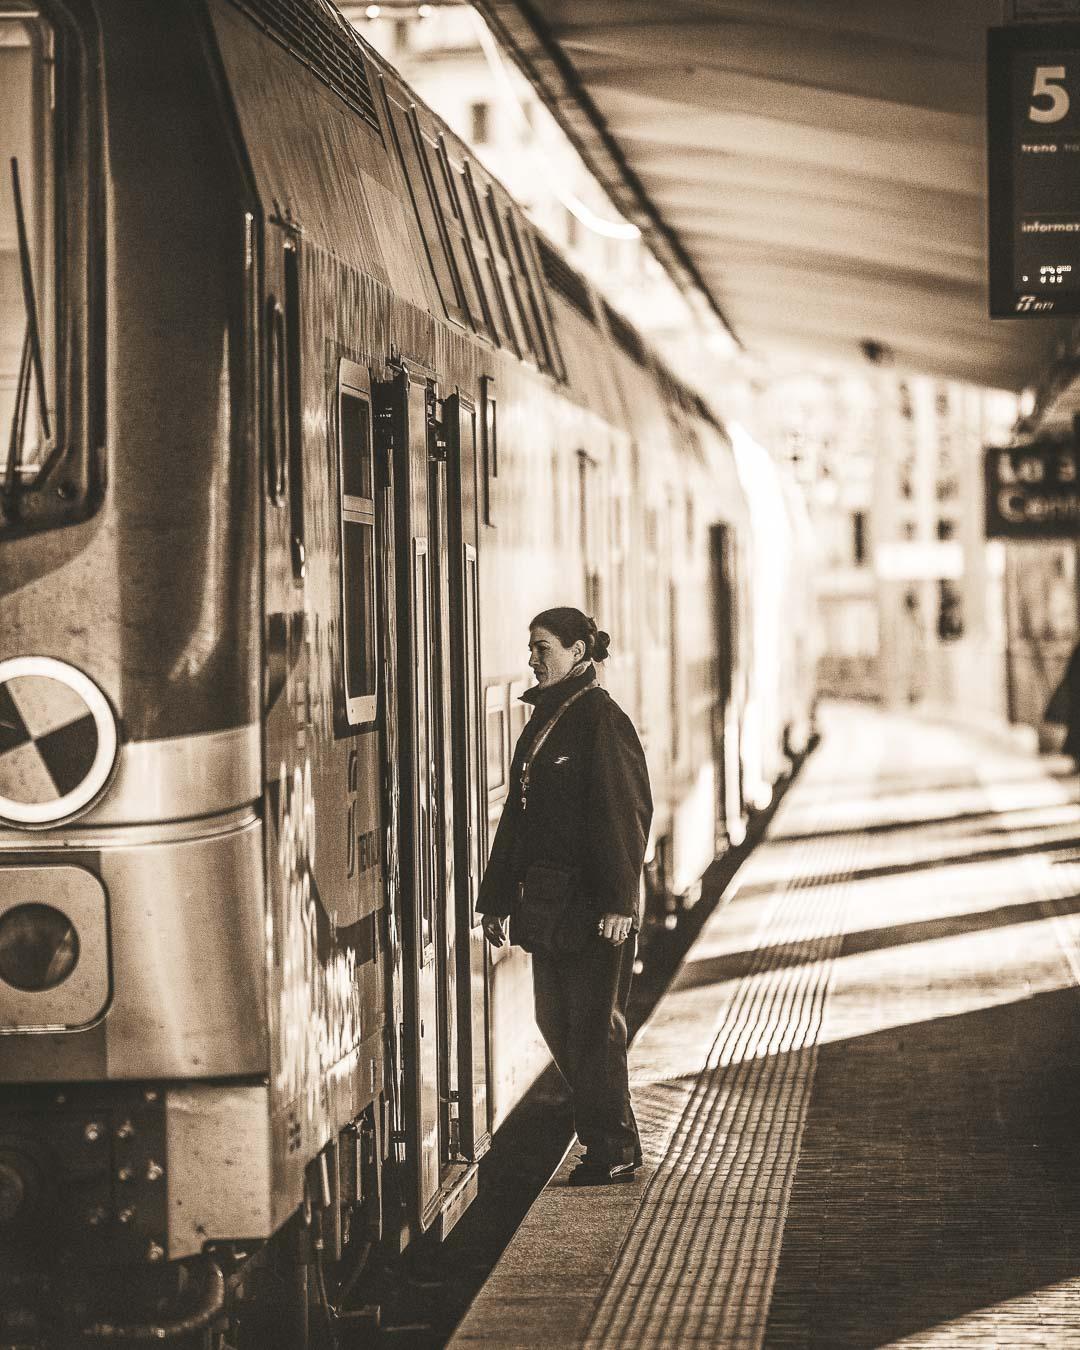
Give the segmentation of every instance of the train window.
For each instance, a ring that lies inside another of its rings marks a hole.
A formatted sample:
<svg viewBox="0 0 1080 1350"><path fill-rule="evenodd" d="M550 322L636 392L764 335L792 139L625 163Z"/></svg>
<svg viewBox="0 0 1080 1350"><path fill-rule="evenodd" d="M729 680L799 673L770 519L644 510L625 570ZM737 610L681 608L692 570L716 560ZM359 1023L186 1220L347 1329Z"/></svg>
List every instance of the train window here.
<svg viewBox="0 0 1080 1350"><path fill-rule="evenodd" d="M466 163L459 171L458 194L466 215L474 252L486 287L491 317L499 345L518 351L508 303L496 261L496 250L489 239L471 167Z"/></svg>
<svg viewBox="0 0 1080 1350"><path fill-rule="evenodd" d="M9 471L22 482L32 479L47 458L55 428L57 353L57 245L55 225L56 169L54 157L56 134L53 94L54 31L35 5L6 4L0 17L0 85L5 95L0 102L0 174L0 264L5 282L0 288L0 432L3 436L3 460L7 462L9 445L14 444L14 464ZM16 208L16 175L21 212Z"/></svg>
<svg viewBox="0 0 1080 1350"><path fill-rule="evenodd" d="M442 138L437 141L422 131L421 138L436 196L441 208L442 220L466 300L466 307L475 329L480 335L491 336L491 331L479 276L473 257L461 207L455 189L456 166L452 165Z"/></svg>
<svg viewBox="0 0 1080 1350"><path fill-rule="evenodd" d="M654 642L660 641L660 566L659 515L657 509L647 509L645 513L644 528L644 613L647 637Z"/></svg>
<svg viewBox="0 0 1080 1350"><path fill-rule="evenodd" d="M296 583L304 580L306 569L304 511L303 428L301 409L302 392L300 358L300 294L299 255L297 245L291 242L284 252L285 310L284 332L286 373L285 385L286 431L293 575Z"/></svg>
<svg viewBox="0 0 1080 1350"><path fill-rule="evenodd" d="M503 685L492 685L485 690L485 729L487 784L489 798L500 797L506 792L508 771L506 694Z"/></svg>
<svg viewBox="0 0 1080 1350"><path fill-rule="evenodd" d="M466 669L466 707L469 777L467 831L471 905L475 898L487 853L483 838L486 814L479 763L481 730L480 681L479 581L477 552L473 545L467 543L464 547L465 562L464 609L464 650Z"/></svg>
<svg viewBox="0 0 1080 1350"><path fill-rule="evenodd" d="M541 280L541 273L533 234L526 228L517 231L516 223L511 223L517 235L517 247L529 288L530 303L544 350L545 361L548 369L560 379L565 378L565 369L562 363L554 335L554 325L547 299L547 291Z"/></svg>
<svg viewBox="0 0 1080 1350"><path fill-rule="evenodd" d="M435 869L433 865L432 847L435 836L435 785L432 740L435 729L432 719L432 650L431 572L428 567L428 539L413 539L413 648L416 655L416 741L413 746L413 789L416 796L416 837L413 845L416 850L416 884L418 906L420 910L420 942L417 954L418 964L427 965L435 956Z"/></svg>
<svg viewBox="0 0 1080 1350"><path fill-rule="evenodd" d="M376 565L374 485L370 404L366 395L364 372L352 362L342 361L342 383L339 392L339 443L341 498L341 545L344 678L347 722L353 727L374 721L376 715L377 699L376 664Z"/></svg>
<svg viewBox="0 0 1080 1350"><path fill-rule="evenodd" d="M432 738L434 734L431 701L432 667L431 638L431 582L426 539L416 538L414 542L413 573L414 635L416 669L416 735L414 761L417 812L416 857L421 932L420 953L422 966L434 956L434 892L436 883L432 851L433 834L436 827L433 810L435 789Z"/></svg>
<svg viewBox="0 0 1080 1350"><path fill-rule="evenodd" d="M550 463L551 473L552 508L552 529L551 542L554 549L561 550L563 546L564 523L563 518L564 512L562 471L559 453L557 449L551 451Z"/></svg>
<svg viewBox="0 0 1080 1350"><path fill-rule="evenodd" d="M483 480L483 521L488 526L495 526L494 495L495 489L493 480L498 477L498 443L497 404L494 392L494 381L489 377L481 377L481 421Z"/></svg>
<svg viewBox="0 0 1080 1350"><path fill-rule="evenodd" d="M419 130L413 111L399 102L384 84L384 91L389 112L389 119L410 195L413 201L425 246L443 305L448 316L463 327L466 323L462 293L439 224L420 149Z"/></svg>
<svg viewBox="0 0 1080 1350"><path fill-rule="evenodd" d="M477 101L470 104L471 131L470 140L473 145L483 145L489 143L490 105L484 101Z"/></svg>
<svg viewBox="0 0 1080 1350"><path fill-rule="evenodd" d="M503 215L507 242L511 255L513 272L517 280L521 298L522 314L529 336L530 347L541 369L552 369L552 364L545 337L545 333L533 280L529 270L521 237L511 208L507 208Z"/></svg>
<svg viewBox="0 0 1080 1350"><path fill-rule="evenodd" d="M669 629L668 637L669 659L669 714L671 763L678 764L682 754L682 714L684 706L682 695L682 682L679 615L679 599L678 588L674 582L668 582L668 607Z"/></svg>
<svg viewBox="0 0 1080 1350"><path fill-rule="evenodd" d="M940 579L939 585L938 622L937 626L939 639L944 642L954 641L964 636L963 596L961 588L956 581L948 579Z"/></svg>
<svg viewBox="0 0 1080 1350"><path fill-rule="evenodd" d="M366 402L351 395L342 395L342 477L343 493L345 497L362 499L370 503L374 499L372 457L370 431L368 424L368 406ZM350 453L343 453L347 443Z"/></svg>
<svg viewBox="0 0 1080 1350"><path fill-rule="evenodd" d="M587 572L593 559L593 521L591 521L593 498L590 488L595 466L586 451L578 450L578 513L579 541Z"/></svg>
<svg viewBox="0 0 1080 1350"><path fill-rule="evenodd" d="M510 687L510 719L509 723L510 743L511 747L515 746L530 716L530 706L521 701L523 695L529 687L529 681L523 679L512 683Z"/></svg>
<svg viewBox="0 0 1080 1350"><path fill-rule="evenodd" d="M578 450L580 547L584 570L585 603L587 612L594 614L603 609L599 564L601 549L597 483L598 464L583 450Z"/></svg>
<svg viewBox="0 0 1080 1350"><path fill-rule="evenodd" d="M266 454L267 492L274 505L281 505L285 500L287 480L287 385L285 329L285 317L283 307L272 298L267 307L268 350L267 359L267 421Z"/></svg>
<svg viewBox="0 0 1080 1350"><path fill-rule="evenodd" d="M629 552L626 525L628 515L622 496L616 495L611 498L612 577L613 581L612 616L619 632L626 632L630 626L630 609L628 556Z"/></svg>
<svg viewBox="0 0 1080 1350"><path fill-rule="evenodd" d="M509 298L508 311L515 344L521 357L535 356L527 315L527 309L518 278L515 273L511 251L498 205L493 191L490 187L485 194L486 216L490 227L489 236L497 270L503 285L504 294Z"/></svg>
<svg viewBox="0 0 1080 1350"><path fill-rule="evenodd" d="M867 517L864 511L854 511L852 515L852 559L855 566L860 567L865 566L868 560L867 539Z"/></svg>
<svg viewBox="0 0 1080 1350"><path fill-rule="evenodd" d="M957 475L947 475L940 478L936 483L935 494L938 501L943 502L954 500L959 496L960 484Z"/></svg>

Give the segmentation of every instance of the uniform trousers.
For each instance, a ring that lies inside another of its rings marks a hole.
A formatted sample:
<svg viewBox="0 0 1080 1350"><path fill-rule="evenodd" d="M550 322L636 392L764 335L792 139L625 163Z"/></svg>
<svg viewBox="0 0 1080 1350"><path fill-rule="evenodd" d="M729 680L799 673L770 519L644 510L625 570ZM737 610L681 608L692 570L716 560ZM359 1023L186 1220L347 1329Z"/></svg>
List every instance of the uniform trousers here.
<svg viewBox="0 0 1080 1350"><path fill-rule="evenodd" d="M537 1024L559 1069L570 1088L577 1134L591 1162L608 1165L641 1161L640 1140L630 1100L628 1079L626 1010L636 953L636 933L632 932L623 943L617 946L593 937L581 952L533 954L534 1003Z"/></svg>

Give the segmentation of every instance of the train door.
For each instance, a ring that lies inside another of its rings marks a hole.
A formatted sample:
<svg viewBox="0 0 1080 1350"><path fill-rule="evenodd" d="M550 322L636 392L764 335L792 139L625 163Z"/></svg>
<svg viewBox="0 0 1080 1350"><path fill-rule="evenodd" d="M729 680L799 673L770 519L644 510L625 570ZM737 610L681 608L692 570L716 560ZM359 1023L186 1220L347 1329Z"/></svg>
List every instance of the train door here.
<svg viewBox="0 0 1080 1350"><path fill-rule="evenodd" d="M718 848L727 843L740 844L745 833L741 784L741 755L738 708L735 697L735 678L738 656L737 556L735 531L728 524L716 524L710 529L710 564L716 670L712 719L713 757L716 768L716 819Z"/></svg>
<svg viewBox="0 0 1080 1350"><path fill-rule="evenodd" d="M458 900L470 868L459 841L476 809L470 803L470 785L479 782L477 726L472 729L460 693L473 679L464 662L476 649L475 591L469 642L458 637L465 581L455 561L462 530L462 493L449 457L449 445L461 438L444 434L434 383L426 374L404 369L377 390L377 420L386 453L392 457L395 483L398 768L401 793L396 824L400 847L403 971L402 1082L406 1127L406 1152L419 1225L426 1230L438 1220L443 1233L475 1191L473 1142L473 1020L471 1008L471 909L466 917ZM472 547L475 558L475 487L470 494Z"/></svg>
<svg viewBox="0 0 1080 1350"><path fill-rule="evenodd" d="M451 665L455 675L452 686L453 750L453 779L457 793L455 808L456 893L454 899L460 930L458 946L459 980L458 991L462 1022L469 1021L469 1034L459 1037L460 1126L459 1145L464 1157L479 1158L490 1144L487 1086L487 959L481 924L475 908L482 869L486 807L482 770L483 694L480 663L478 544L478 463L475 407L458 393L445 401L443 421L447 450L449 488L449 564Z"/></svg>

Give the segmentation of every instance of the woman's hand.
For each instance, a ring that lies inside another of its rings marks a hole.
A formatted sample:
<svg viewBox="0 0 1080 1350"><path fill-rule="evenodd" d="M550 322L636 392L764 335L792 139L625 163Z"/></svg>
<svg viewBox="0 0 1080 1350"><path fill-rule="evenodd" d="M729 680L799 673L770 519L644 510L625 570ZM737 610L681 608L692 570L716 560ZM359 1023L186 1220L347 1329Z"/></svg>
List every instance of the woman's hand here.
<svg viewBox="0 0 1080 1350"><path fill-rule="evenodd" d="M631 930L632 922L630 916L608 913L602 917L598 924L597 931L599 936L613 945L619 945L626 940Z"/></svg>
<svg viewBox="0 0 1080 1350"><path fill-rule="evenodd" d="M501 916L485 914L482 918L482 927L485 938L494 948L499 948L505 944L507 940L505 924L505 919Z"/></svg>

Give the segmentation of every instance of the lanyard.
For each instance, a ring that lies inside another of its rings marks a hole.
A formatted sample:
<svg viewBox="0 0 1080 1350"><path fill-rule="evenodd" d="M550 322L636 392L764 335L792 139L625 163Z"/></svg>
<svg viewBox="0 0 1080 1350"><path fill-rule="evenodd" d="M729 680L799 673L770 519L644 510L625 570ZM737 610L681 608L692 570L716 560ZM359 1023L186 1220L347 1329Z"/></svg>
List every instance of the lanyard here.
<svg viewBox="0 0 1080 1350"><path fill-rule="evenodd" d="M520 800L522 813L526 813L531 765L556 724L562 716L572 705L578 699L598 686L594 684L589 684L577 691L560 706L539 733L528 752L522 766L520 782Z"/></svg>

